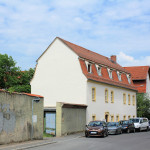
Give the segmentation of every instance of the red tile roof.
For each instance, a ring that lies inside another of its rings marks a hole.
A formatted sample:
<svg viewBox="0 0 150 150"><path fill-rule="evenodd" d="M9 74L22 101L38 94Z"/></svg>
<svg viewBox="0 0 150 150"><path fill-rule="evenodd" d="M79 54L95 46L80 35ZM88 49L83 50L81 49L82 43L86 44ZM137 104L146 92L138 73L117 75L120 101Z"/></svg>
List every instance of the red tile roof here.
<svg viewBox="0 0 150 150"><path fill-rule="evenodd" d="M135 66L131 67L124 67L125 69L129 71L132 75L132 80L146 80L149 69L150 71L150 66Z"/></svg>
<svg viewBox="0 0 150 150"><path fill-rule="evenodd" d="M43 98L43 96L29 93L23 93L13 92L10 94L17 94L22 95L26 95L34 97L38 97ZM7 90L0 89L0 92L4 92L9 93L11 92L5 91Z"/></svg>
<svg viewBox="0 0 150 150"><path fill-rule="evenodd" d="M88 79L96 81L103 83L104 83L117 86L129 89L136 90L135 86L134 86L132 81L131 80L131 84L129 84L126 76L123 72L122 75L122 81L119 81L118 78L116 71L113 71L112 73L113 79L110 79L108 73L107 69L106 67L102 67L102 76L98 76L95 65L93 63L92 68L92 73L88 73L87 70L86 65L84 60L80 59L79 58L80 63L83 73Z"/></svg>
<svg viewBox="0 0 150 150"><path fill-rule="evenodd" d="M101 55L97 53L91 51L82 47L67 41L58 37L62 42L70 48L79 56L83 58L87 58L86 59L94 62L98 64L100 64L111 67L112 68L114 68L121 71L129 73L129 72L122 67L117 63L113 63L109 58Z"/></svg>
<svg viewBox="0 0 150 150"><path fill-rule="evenodd" d="M117 86L126 88L134 90L136 90L135 86L134 86L132 81L131 80L131 84L129 84L126 76L126 73L129 74L131 73L125 69L118 64L119 63L113 62L107 57L103 56L99 54L86 49L82 47L69 42L63 39L59 38L62 42L74 51L79 57L80 64L82 69L83 73L87 78L88 79L104 83ZM88 73L86 65L84 60L82 60L83 57L86 61L87 60L94 62L94 63L92 66L92 73ZM102 76L98 76L96 66L95 68L95 63L103 65L102 70ZM107 67L114 69L116 69L112 71L112 73L113 79L110 79L108 73L106 66ZM122 72L122 81L119 81L118 78L116 71L117 70Z"/></svg>

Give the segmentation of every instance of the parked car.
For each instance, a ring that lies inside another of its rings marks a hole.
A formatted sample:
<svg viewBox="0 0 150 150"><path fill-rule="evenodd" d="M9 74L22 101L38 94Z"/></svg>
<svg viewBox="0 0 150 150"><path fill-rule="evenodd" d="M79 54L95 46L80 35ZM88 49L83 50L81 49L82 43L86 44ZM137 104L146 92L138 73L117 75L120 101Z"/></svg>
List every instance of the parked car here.
<svg viewBox="0 0 150 150"><path fill-rule="evenodd" d="M135 134L135 128L134 123L130 120L122 120L120 121L119 122L119 123L122 127L122 131L127 133L134 132Z"/></svg>
<svg viewBox="0 0 150 150"><path fill-rule="evenodd" d="M116 122L108 122L107 125L109 133L110 134L117 134L115 135L119 134L122 134L122 126L118 124L120 123Z"/></svg>
<svg viewBox="0 0 150 150"><path fill-rule="evenodd" d="M91 121L87 126L86 124L85 137L96 136L100 136L104 137L108 136L108 130L106 122L102 121Z"/></svg>
<svg viewBox="0 0 150 150"><path fill-rule="evenodd" d="M150 119L149 121L149 131L150 129Z"/></svg>
<svg viewBox="0 0 150 150"><path fill-rule="evenodd" d="M149 123L147 118L134 118L130 119L134 124L136 130L140 131L139 132L143 130L144 130L148 131L149 129Z"/></svg>

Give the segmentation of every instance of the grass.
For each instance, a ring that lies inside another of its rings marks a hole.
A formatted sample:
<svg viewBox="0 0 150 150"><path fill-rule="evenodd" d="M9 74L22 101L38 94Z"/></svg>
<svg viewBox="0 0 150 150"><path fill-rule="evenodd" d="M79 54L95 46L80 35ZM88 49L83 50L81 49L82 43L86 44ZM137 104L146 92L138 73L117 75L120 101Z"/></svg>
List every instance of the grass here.
<svg viewBox="0 0 150 150"><path fill-rule="evenodd" d="M43 135L43 137L53 137L53 135L49 134L48 134L44 132Z"/></svg>

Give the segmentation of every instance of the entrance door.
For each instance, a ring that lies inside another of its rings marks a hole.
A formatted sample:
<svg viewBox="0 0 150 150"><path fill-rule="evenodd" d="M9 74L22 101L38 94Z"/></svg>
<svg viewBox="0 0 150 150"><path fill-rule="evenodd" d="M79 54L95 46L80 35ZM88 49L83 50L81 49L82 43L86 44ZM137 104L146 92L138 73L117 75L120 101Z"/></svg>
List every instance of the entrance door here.
<svg viewBox="0 0 150 150"><path fill-rule="evenodd" d="M105 117L106 122L108 122L108 114L106 114Z"/></svg>
<svg viewBox="0 0 150 150"><path fill-rule="evenodd" d="M46 133L54 135L56 135L56 113L52 112L48 112L47 114L46 112Z"/></svg>

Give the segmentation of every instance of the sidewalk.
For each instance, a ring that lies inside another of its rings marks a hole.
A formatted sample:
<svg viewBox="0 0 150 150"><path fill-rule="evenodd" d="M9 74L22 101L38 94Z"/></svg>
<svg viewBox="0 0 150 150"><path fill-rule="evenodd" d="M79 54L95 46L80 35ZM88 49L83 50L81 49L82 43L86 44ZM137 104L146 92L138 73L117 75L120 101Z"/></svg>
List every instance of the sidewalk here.
<svg viewBox="0 0 150 150"><path fill-rule="evenodd" d="M13 143L5 145L0 145L0 150L22 150L31 148L40 146L45 145L52 144L60 142L72 140L77 138L85 136L84 135L84 133L82 132L74 134L73 134L61 137L53 137L45 138L42 140L37 140L29 141L18 143Z"/></svg>

